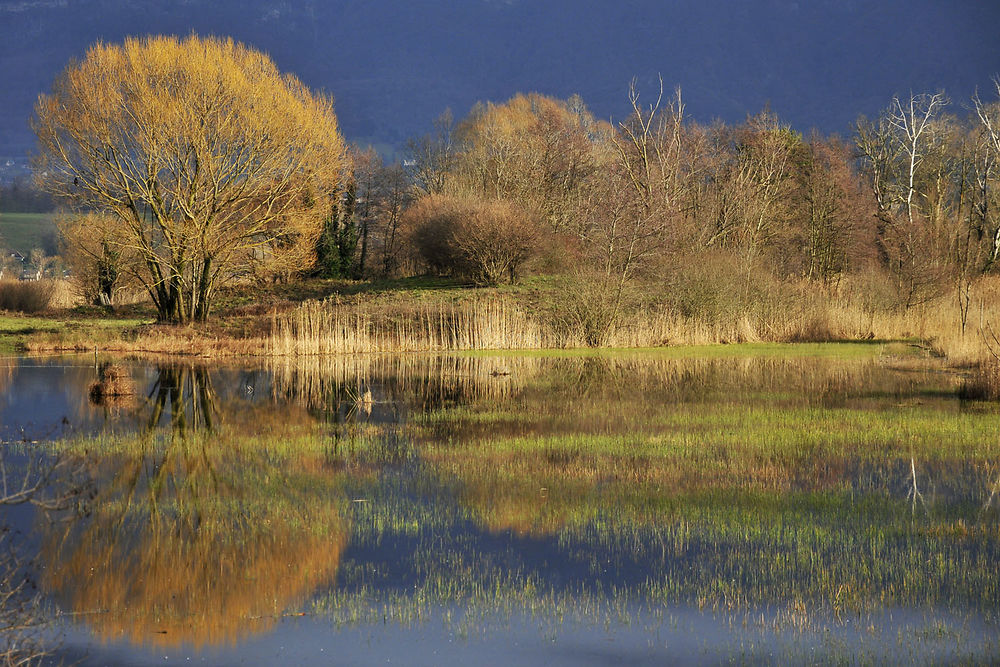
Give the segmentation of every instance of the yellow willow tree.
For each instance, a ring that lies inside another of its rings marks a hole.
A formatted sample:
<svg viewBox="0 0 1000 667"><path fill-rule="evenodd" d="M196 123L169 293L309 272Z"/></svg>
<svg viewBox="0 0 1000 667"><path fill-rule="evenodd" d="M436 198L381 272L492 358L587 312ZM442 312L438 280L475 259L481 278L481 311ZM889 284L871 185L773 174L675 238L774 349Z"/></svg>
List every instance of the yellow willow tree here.
<svg viewBox="0 0 1000 667"><path fill-rule="evenodd" d="M217 288L261 264L278 271L283 267L307 268L329 207L328 194L336 189L347 160L331 99L313 94L293 76L281 74L267 56L230 40L191 36L130 39L119 45L95 44L81 61L72 63L56 81L51 94L40 96L32 123L40 144L36 167L43 186L73 208L105 214L93 220L112 220L115 243L139 255L137 274L153 300L161 320L180 323L207 319Z"/></svg>
<svg viewBox="0 0 1000 667"><path fill-rule="evenodd" d="M456 158L458 178L451 181L450 190L486 198L511 200L521 207L536 211L554 230L575 232L578 209L586 198L593 176L606 166L610 155L610 126L595 119L578 96L563 101L533 93L517 95L502 105L490 103L477 106L459 127L457 133L465 150Z"/></svg>

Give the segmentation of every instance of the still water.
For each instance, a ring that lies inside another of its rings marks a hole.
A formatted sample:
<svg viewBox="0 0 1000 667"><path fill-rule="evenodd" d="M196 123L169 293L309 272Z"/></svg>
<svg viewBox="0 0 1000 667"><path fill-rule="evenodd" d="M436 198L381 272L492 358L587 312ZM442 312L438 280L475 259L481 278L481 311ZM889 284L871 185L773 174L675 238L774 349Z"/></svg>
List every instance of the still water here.
<svg viewBox="0 0 1000 667"><path fill-rule="evenodd" d="M988 662L1000 659L1000 413L995 406L958 400L958 378L904 346L845 346L637 352L611 354L361 357L282 362L255 368L76 357L7 360L0 368L0 432L8 495L27 482L33 503L1 506L4 591L25 582L0 610L0 625L27 620L28 629L4 631L4 641L47 651L51 662L91 664L634 664L748 662ZM112 361L130 381L134 395L102 398L91 389Z"/></svg>

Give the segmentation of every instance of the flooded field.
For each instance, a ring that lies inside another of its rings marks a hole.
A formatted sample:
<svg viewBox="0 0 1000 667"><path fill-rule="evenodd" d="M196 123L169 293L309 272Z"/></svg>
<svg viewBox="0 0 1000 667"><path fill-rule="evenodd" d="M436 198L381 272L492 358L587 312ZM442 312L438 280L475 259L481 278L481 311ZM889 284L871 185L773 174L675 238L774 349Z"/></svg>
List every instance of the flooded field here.
<svg viewBox="0 0 1000 667"><path fill-rule="evenodd" d="M567 354L314 358L252 369L73 357L7 360L0 370L0 431L7 498L33 502L0 506L3 645L49 653L48 660L87 664L466 663L600 664L686 662L991 662L1000 658L1000 411L995 405L958 400L959 377L905 345L857 345L740 347ZM110 395L93 387L112 365L134 394Z"/></svg>

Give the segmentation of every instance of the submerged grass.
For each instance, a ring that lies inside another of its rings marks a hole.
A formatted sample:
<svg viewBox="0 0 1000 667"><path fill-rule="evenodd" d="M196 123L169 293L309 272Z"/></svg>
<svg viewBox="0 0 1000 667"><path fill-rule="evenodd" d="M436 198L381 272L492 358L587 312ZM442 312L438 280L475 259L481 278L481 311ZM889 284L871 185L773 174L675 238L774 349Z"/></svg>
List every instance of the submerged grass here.
<svg viewBox="0 0 1000 667"><path fill-rule="evenodd" d="M579 456L641 456L701 460L750 456L772 460L812 460L828 456L847 457L868 460L916 456L920 458L990 460L1000 457L1000 442L983 434L1000 432L1000 413L966 413L898 408L888 412L841 408L791 408L773 409L751 406L723 406L708 408L682 406L645 422L651 433L597 434L587 433L483 439L475 442L475 454L501 457L561 450ZM522 413L473 412L468 420L487 425L524 423L532 421ZM432 456L454 450L446 443L428 443L425 450ZM459 453L468 453L469 443L465 442ZM438 415L437 420L446 421L451 417ZM571 423L577 418L567 416L564 421Z"/></svg>
<svg viewBox="0 0 1000 667"><path fill-rule="evenodd" d="M537 374L519 394L506 400L446 406L419 416L413 426L422 460L458 494L459 515L488 533L515 541L556 541L563 569L583 568L576 585L596 592L617 585L616 593L667 607L680 603L731 613L771 604L789 609L782 622L808 624L824 615L865 614L890 607L994 611L1000 597L991 562L1000 552L999 503L991 503L1000 479L999 413L968 408L957 399L955 378L922 367L924 356L899 347L856 358L753 359L753 355L711 360L662 358L594 364L594 357L546 360L550 372ZM921 364L897 366L911 357ZM550 574L525 575L549 581Z"/></svg>

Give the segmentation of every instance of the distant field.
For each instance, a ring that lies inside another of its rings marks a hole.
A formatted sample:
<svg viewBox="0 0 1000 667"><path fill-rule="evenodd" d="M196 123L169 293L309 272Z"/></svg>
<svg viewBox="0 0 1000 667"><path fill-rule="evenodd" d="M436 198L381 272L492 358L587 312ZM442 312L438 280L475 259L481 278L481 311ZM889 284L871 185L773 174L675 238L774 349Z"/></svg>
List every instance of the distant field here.
<svg viewBox="0 0 1000 667"><path fill-rule="evenodd" d="M0 212L0 248L17 251L26 254L33 248L44 248L48 254L53 254L57 251L56 244L56 229L53 219L54 213L14 213Z"/></svg>

